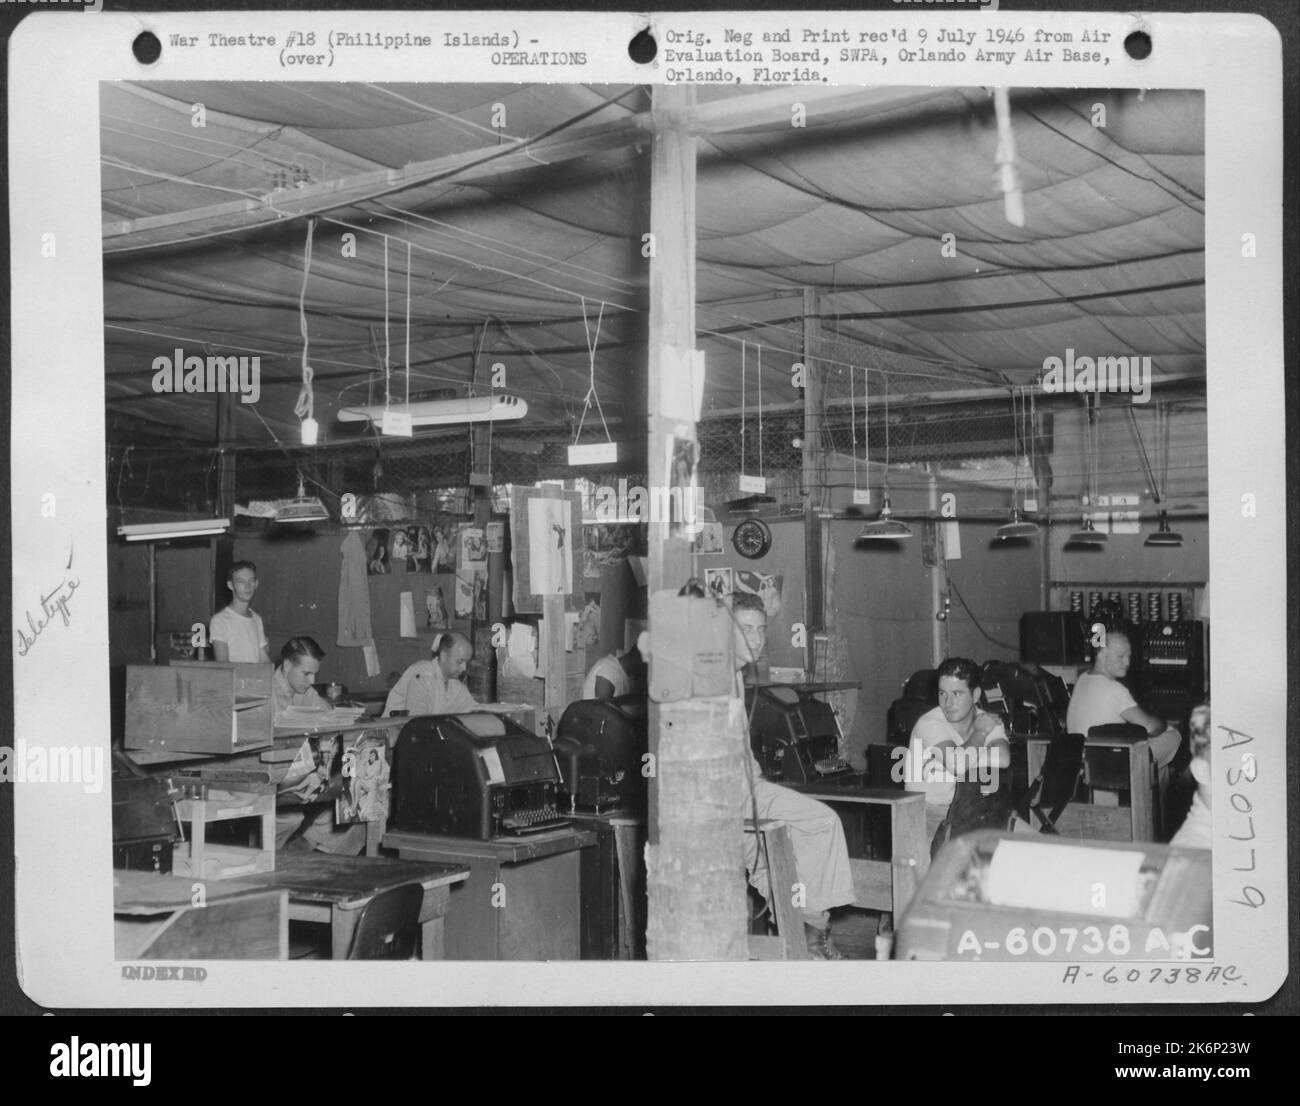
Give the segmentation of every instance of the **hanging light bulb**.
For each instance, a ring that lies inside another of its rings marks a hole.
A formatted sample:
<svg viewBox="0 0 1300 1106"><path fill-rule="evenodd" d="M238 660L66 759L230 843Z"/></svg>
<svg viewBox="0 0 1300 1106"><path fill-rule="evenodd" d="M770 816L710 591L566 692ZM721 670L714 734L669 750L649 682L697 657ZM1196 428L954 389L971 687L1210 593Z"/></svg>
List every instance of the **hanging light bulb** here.
<svg viewBox="0 0 1300 1106"><path fill-rule="evenodd" d="M318 433L319 427L317 421L313 418L309 417L302 420L301 425L301 443L304 445L316 445L318 441Z"/></svg>
<svg viewBox="0 0 1300 1106"><path fill-rule="evenodd" d="M1028 539L1038 534L1040 529L1036 523L1022 518L1018 508L1013 506L1009 521L998 527L994 538L999 541L1018 539Z"/></svg>
<svg viewBox="0 0 1300 1106"><path fill-rule="evenodd" d="M878 518L865 524L856 541L897 540L914 537L913 531L905 524L893 518L890 498L887 492L883 495L883 505Z"/></svg>
<svg viewBox="0 0 1300 1106"><path fill-rule="evenodd" d="M889 447L890 440L888 406L888 385L886 380L885 393L885 463L882 496L882 506L879 516L874 520L865 524L856 541L893 541L914 537L913 531L905 524L893 518L888 479L889 475Z"/></svg>
<svg viewBox="0 0 1300 1106"><path fill-rule="evenodd" d="M1152 547L1180 547L1183 542L1182 534L1171 529L1169 523L1167 511L1162 510L1159 515L1159 525L1157 531L1150 533L1143 544Z"/></svg>
<svg viewBox="0 0 1300 1106"><path fill-rule="evenodd" d="M1096 530L1091 517L1085 514L1082 527L1069 535L1066 546L1078 546L1097 547L1107 544L1108 534Z"/></svg>

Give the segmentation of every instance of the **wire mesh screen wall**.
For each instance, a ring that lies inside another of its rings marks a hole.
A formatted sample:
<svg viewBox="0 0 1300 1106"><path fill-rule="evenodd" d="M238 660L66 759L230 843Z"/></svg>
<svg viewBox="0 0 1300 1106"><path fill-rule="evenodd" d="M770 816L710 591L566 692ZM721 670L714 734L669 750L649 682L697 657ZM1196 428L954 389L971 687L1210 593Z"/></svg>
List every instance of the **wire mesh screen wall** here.
<svg viewBox="0 0 1300 1106"><path fill-rule="evenodd" d="M702 502L716 504L739 497L737 474L766 476L769 494L783 507L801 507L805 490L821 505L830 488L850 486L855 457L863 475L888 461L900 484L908 482L907 470L929 465L947 470L999 465L1004 472L1015 458L1050 458L1059 489L1074 491L1086 467L1075 431L1058 434L1057 420L1065 413L1078 420L1078 410L1040 405L1033 419L996 391L950 398L914 387L917 382L872 370L864 399L862 370L825 372L819 413L818 462L806 487L801 444L805 435L803 405L788 403L763 413L706 415L697 427ZM617 464L571 469L566 454L573 437L570 428L512 426L477 429L477 455L468 429L460 428L407 440L373 434L352 443L307 447L280 445L224 455L216 449L181 449L157 436L111 433L106 472L109 506L213 514L231 468L235 501L280 500L296 495L299 478L335 513L342 494L399 496L423 508L452 490L467 488L475 471L497 486L583 476L597 486L665 484L667 474L647 474L645 429L631 424L610 427L620 447ZM1173 404L1173 413L1192 414L1200 436L1175 430L1173 450L1169 448L1168 418L1162 418L1156 404L1136 411L1137 424L1150 443L1150 462L1159 470L1161 457L1171 483L1176 486L1203 473L1203 399ZM1134 448L1133 418L1124 402L1100 409L1100 438L1110 451ZM1151 430L1152 426L1165 429L1165 446Z"/></svg>

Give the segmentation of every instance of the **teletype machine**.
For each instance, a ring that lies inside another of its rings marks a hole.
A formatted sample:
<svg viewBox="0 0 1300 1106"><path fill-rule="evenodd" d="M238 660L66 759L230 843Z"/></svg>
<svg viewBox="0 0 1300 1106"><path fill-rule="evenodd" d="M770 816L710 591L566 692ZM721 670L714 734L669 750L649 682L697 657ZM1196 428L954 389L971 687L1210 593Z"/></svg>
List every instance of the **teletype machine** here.
<svg viewBox="0 0 1300 1106"><path fill-rule="evenodd" d="M1078 961L1085 960L1134 961L1207 960L1211 955L1211 851L1139 842L1064 841L1059 837L980 831L953 840L939 853L899 925L894 959L917 960Z"/></svg>
<svg viewBox="0 0 1300 1106"><path fill-rule="evenodd" d="M555 748L562 776L561 791L562 808L597 813L618 809L644 811L646 800L646 781L641 769L648 746L643 697L628 696L609 701L581 700L571 703L562 715L556 731Z"/></svg>
<svg viewBox="0 0 1300 1106"><path fill-rule="evenodd" d="M556 805L560 776L555 755L549 743L505 717L489 713L415 717L402 728L394 749L391 829L409 832L490 840L496 836L532 834L568 825Z"/></svg>
<svg viewBox="0 0 1300 1106"><path fill-rule="evenodd" d="M844 783L857 782L858 776L840 754L840 733L838 723L829 705L794 687L786 685L746 687L746 705L751 714L750 732L752 748L766 778L795 784Z"/></svg>

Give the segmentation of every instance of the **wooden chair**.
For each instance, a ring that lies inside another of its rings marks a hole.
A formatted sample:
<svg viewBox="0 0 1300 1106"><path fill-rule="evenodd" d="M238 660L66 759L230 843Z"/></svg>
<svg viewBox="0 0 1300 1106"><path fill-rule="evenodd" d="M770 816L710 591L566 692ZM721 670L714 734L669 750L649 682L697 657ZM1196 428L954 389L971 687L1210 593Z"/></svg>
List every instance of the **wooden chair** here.
<svg viewBox="0 0 1300 1106"><path fill-rule="evenodd" d="M777 889L793 887L797 881L793 851L788 826L779 820L746 820L745 833L760 833L759 849L766 848L770 893L769 900L778 936L750 935L749 940L750 960L810 960L801 911L794 906L791 895Z"/></svg>
<svg viewBox="0 0 1300 1106"><path fill-rule="evenodd" d="M1081 734L1058 734L1051 739L1040 774L1030 787L1027 800L1028 810L1042 833L1056 834L1055 822L1075 795L1083 769L1083 760L1085 737Z"/></svg>
<svg viewBox="0 0 1300 1106"><path fill-rule="evenodd" d="M416 882L392 888L377 895L362 907L347 956L348 960L408 960L415 955L420 930L419 917L424 895L424 888Z"/></svg>
<svg viewBox="0 0 1300 1106"><path fill-rule="evenodd" d="M395 887L376 895L360 909L346 958L352 960L412 959L415 955L420 928L419 920L424 894L424 888L416 882ZM329 958L328 936L324 940L291 939L289 959L316 959Z"/></svg>

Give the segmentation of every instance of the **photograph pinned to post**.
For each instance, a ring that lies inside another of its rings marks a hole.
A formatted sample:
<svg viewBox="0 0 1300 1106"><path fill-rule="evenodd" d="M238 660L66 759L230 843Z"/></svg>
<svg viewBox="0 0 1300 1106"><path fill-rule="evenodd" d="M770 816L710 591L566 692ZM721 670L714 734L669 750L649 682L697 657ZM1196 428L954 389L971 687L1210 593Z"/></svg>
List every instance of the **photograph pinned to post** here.
<svg viewBox="0 0 1300 1106"><path fill-rule="evenodd" d="M387 691L337 639L340 521L315 516L267 524L237 510L309 482L329 509L344 493L392 495L410 512L364 520L367 574L456 573L455 615L583 613L588 556L564 450L572 401L598 376L606 415L646 449L652 507L678 494L678 516L649 521L648 550L624 553L655 599L691 576L687 505L724 500L747 470L764 476L782 571L733 574L737 622L783 667L819 657L818 682L855 689L865 726L837 735L812 691L773 701L772 719L805 723L778 778L758 782L769 815L787 823L798 907L751 864L757 910L771 897L776 932L750 933L746 874L743 804L714 818L691 789L730 780L688 760L659 776L622 840L604 842L645 883L626 888L607 864L599 915L584 914L580 858L602 831L614 755L658 745L673 710L711 710L703 701L658 705L655 735L613 718L595 761L576 738L571 759L486 711L437 745L468 751L478 788L428 812L463 829L506 788L521 817L473 847L526 852L554 833L565 842L526 887L502 864L509 909L431 892L422 959L347 992L373 1005L630 1004L1178 1004L1265 1001L1286 972L1285 622L1270 585L1284 572L1280 260L1281 73L1275 34L1258 18L1171 14L974 12L916 7L887 13L500 14L518 48L467 43L442 13L294 13L292 44L282 15L169 13L26 18L10 55L13 354L11 435L15 457L60 455L60 466L13 465L14 727L46 768L15 780L16 936L27 994L46 1007L343 1003L338 966L289 962L279 934L307 910L301 891L209 881L204 911L175 895L177 832L145 794L196 760L225 772L265 771L302 744L271 726L275 696L310 701L314 680ZM327 646L289 671L235 661L172 666L203 712L135 677L166 658L169 640L231 602L224 575L239 560L257 563L259 611L272 644L304 636ZM473 504L417 509L465 486L466 435L510 497L509 594L455 528ZM884 794L824 795L819 770L845 754L870 765L887 721L899 748L970 750ZM205 966L203 987L140 989L146 954L118 958L115 929L165 924L160 961ZM384 625L375 672L483 662L457 645L433 660ZM383 846L465 885L474 862L415 843L390 820ZM698 423L664 426L655 403L701 382L662 376L703 364ZM261 815L206 839L230 871L250 838L270 847ZM372 595L410 594L413 623L441 617L425 588L370 578ZM1011 815L996 808L1004 769L1003 750L1031 770ZM125 784L88 778L95 755L116 747L134 765ZM962 560L917 537L941 517L960 520ZM554 963L627 951L652 963L570 973ZM1092 687L1115 710L1067 742ZM536 697L557 719L572 700L566 672ZM599 301L605 323L598 356L583 342L582 313ZM805 610L802 645L757 631ZM659 45L655 64L608 47L646 33ZM534 780L514 779L507 743L537 752ZM232 821L196 797L185 832ZM1115 594L1125 622L1094 628L1088 614ZM119 795L149 832L113 832ZM231 939L230 912L248 896L257 922ZM1208 741L1191 733L1194 708L1213 694ZM871 803L891 822L889 835L857 832ZM90 665L100 676L69 698L65 673ZM121 676L129 721L115 724L108 688ZM1178 841L1187 818L1211 838L1208 851ZM155 61L131 56L143 30L161 47ZM657 960L692 960L690 988ZM318 53L329 61L308 73L281 60ZM574 817L548 820L564 784ZM657 543L687 562L668 579ZM985 710L994 681L1008 709ZM395 770L391 819L405 808Z"/></svg>

